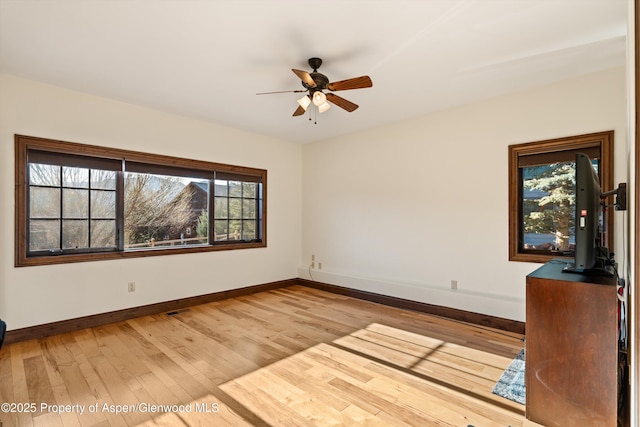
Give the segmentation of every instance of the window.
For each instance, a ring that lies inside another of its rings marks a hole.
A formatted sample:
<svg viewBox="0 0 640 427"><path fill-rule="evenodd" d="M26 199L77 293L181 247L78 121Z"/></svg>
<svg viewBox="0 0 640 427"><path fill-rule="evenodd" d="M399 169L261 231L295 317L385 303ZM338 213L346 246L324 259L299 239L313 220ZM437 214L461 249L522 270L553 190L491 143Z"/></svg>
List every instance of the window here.
<svg viewBox="0 0 640 427"><path fill-rule="evenodd" d="M603 191L612 190L613 174L613 131L597 133L528 143L509 146L509 259L513 261L545 262L555 257L570 256L574 248L575 186L575 154L579 152L585 153L592 159L594 167L598 173ZM613 247L613 233L607 232L613 225L612 217L608 216L604 227L608 247Z"/></svg>
<svg viewBox="0 0 640 427"><path fill-rule="evenodd" d="M34 151L30 157L28 172L28 207L29 241L28 252L33 255L43 255L65 251L69 253L93 251L108 251L116 248L116 170L117 162L103 161L83 162L81 158L74 156Z"/></svg>
<svg viewBox="0 0 640 427"><path fill-rule="evenodd" d="M209 185L214 173L207 171L202 171L134 162L125 162L124 183L124 250L151 248L162 248L191 245L209 245L208 217L209 213Z"/></svg>
<svg viewBox="0 0 640 427"><path fill-rule="evenodd" d="M16 135L16 266L24 266L219 250L262 247L266 246L266 170L148 154Z"/></svg>
<svg viewBox="0 0 640 427"><path fill-rule="evenodd" d="M262 186L261 182L242 181L239 177L221 173L216 175L215 184L215 204L214 221L215 241L236 240L253 240L258 235L262 209Z"/></svg>

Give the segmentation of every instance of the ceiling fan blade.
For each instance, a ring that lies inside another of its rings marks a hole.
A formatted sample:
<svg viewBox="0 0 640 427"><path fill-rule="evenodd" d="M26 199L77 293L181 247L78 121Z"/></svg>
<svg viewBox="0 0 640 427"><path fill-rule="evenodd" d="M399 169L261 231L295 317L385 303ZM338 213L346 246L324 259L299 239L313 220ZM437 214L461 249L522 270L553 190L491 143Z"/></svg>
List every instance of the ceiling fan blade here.
<svg viewBox="0 0 640 427"><path fill-rule="evenodd" d="M309 73L305 71L294 69L291 70L308 86L311 87L316 87L316 84Z"/></svg>
<svg viewBox="0 0 640 427"><path fill-rule="evenodd" d="M330 83L327 85L327 89L334 91L347 90L365 88L372 87L372 82L369 76L362 76Z"/></svg>
<svg viewBox="0 0 640 427"><path fill-rule="evenodd" d="M328 101L340 107L349 112L356 110L360 106L332 93L326 93L327 101Z"/></svg>
<svg viewBox="0 0 640 427"><path fill-rule="evenodd" d="M256 95L274 94L285 93L296 93L307 92L307 90L289 90L285 91L276 91L268 92L256 93Z"/></svg>
<svg viewBox="0 0 640 427"><path fill-rule="evenodd" d="M303 115L305 113L305 109L301 106L297 106L299 107L294 111L293 115L294 117L297 116Z"/></svg>

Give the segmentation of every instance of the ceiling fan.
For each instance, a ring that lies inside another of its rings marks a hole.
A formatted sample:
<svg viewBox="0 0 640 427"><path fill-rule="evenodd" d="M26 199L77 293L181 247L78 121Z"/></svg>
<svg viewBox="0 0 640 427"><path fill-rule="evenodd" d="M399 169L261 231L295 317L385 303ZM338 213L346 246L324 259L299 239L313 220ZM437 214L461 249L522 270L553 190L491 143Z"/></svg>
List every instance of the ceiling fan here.
<svg viewBox="0 0 640 427"><path fill-rule="evenodd" d="M335 82L330 82L328 78L323 74L317 71L320 67L322 63L322 59L315 57L308 59L308 64L314 70L310 73L302 70L291 69L301 80L302 86L306 89L302 90L268 92L258 93L257 95L280 93L298 93L309 92L297 101L299 105L292 116L299 116L305 113L311 103L318 107L318 111L322 113L328 110L330 106L329 102L349 112L356 110L359 106L331 92L339 91L372 87L372 82L369 76L362 76ZM325 90L331 91L324 93Z"/></svg>

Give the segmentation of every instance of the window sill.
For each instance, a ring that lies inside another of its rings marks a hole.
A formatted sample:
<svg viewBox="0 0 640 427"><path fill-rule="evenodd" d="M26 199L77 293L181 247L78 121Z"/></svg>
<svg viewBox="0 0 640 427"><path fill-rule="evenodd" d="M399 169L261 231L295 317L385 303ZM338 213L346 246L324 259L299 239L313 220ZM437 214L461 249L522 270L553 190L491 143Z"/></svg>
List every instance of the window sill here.
<svg viewBox="0 0 640 427"><path fill-rule="evenodd" d="M532 254L518 253L510 256L509 261L522 262L541 263L545 263L551 261L549 260L560 258L569 260L573 259L570 257L564 256L559 253L547 255L548 254Z"/></svg>
<svg viewBox="0 0 640 427"><path fill-rule="evenodd" d="M50 265L120 259L139 258L155 256L196 253L246 249L263 248L267 246L265 241L247 243L243 242L192 246L181 246L154 248L148 248L114 252L69 254L23 257L18 257L15 261L15 267L22 267L46 265Z"/></svg>

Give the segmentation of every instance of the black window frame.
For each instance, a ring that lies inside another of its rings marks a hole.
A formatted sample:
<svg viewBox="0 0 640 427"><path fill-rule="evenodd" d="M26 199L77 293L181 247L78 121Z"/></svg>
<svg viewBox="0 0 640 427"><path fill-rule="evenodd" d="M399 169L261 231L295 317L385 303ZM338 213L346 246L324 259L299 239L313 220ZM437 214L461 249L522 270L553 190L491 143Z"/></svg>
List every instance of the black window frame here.
<svg viewBox="0 0 640 427"><path fill-rule="evenodd" d="M607 191L613 188L614 158L614 130L553 139L511 145L508 147L509 161L509 261L515 261L544 263L556 258L566 256L561 253L549 251L523 249L524 236L522 234L523 226L523 186L522 167L529 165L549 164L575 158L575 153L580 152L587 154L593 159L598 159L599 166L598 171L602 190ZM607 215L605 219L605 243L611 249L614 243L613 222L613 215Z"/></svg>
<svg viewBox="0 0 640 427"><path fill-rule="evenodd" d="M18 267L141 257L267 247L267 170L247 167L104 147L15 134L15 266ZM30 216L29 196L30 188L29 175L30 159L38 159L32 163L50 163L93 169L116 170L116 248L88 248L29 251L29 226ZM209 183L208 212L209 241L205 244L189 246L155 247L131 250L124 247L124 176L127 171L182 176L181 174L207 179ZM214 184L216 175L239 181L257 183L261 191L257 196L255 238L219 241L213 239L214 217Z"/></svg>

